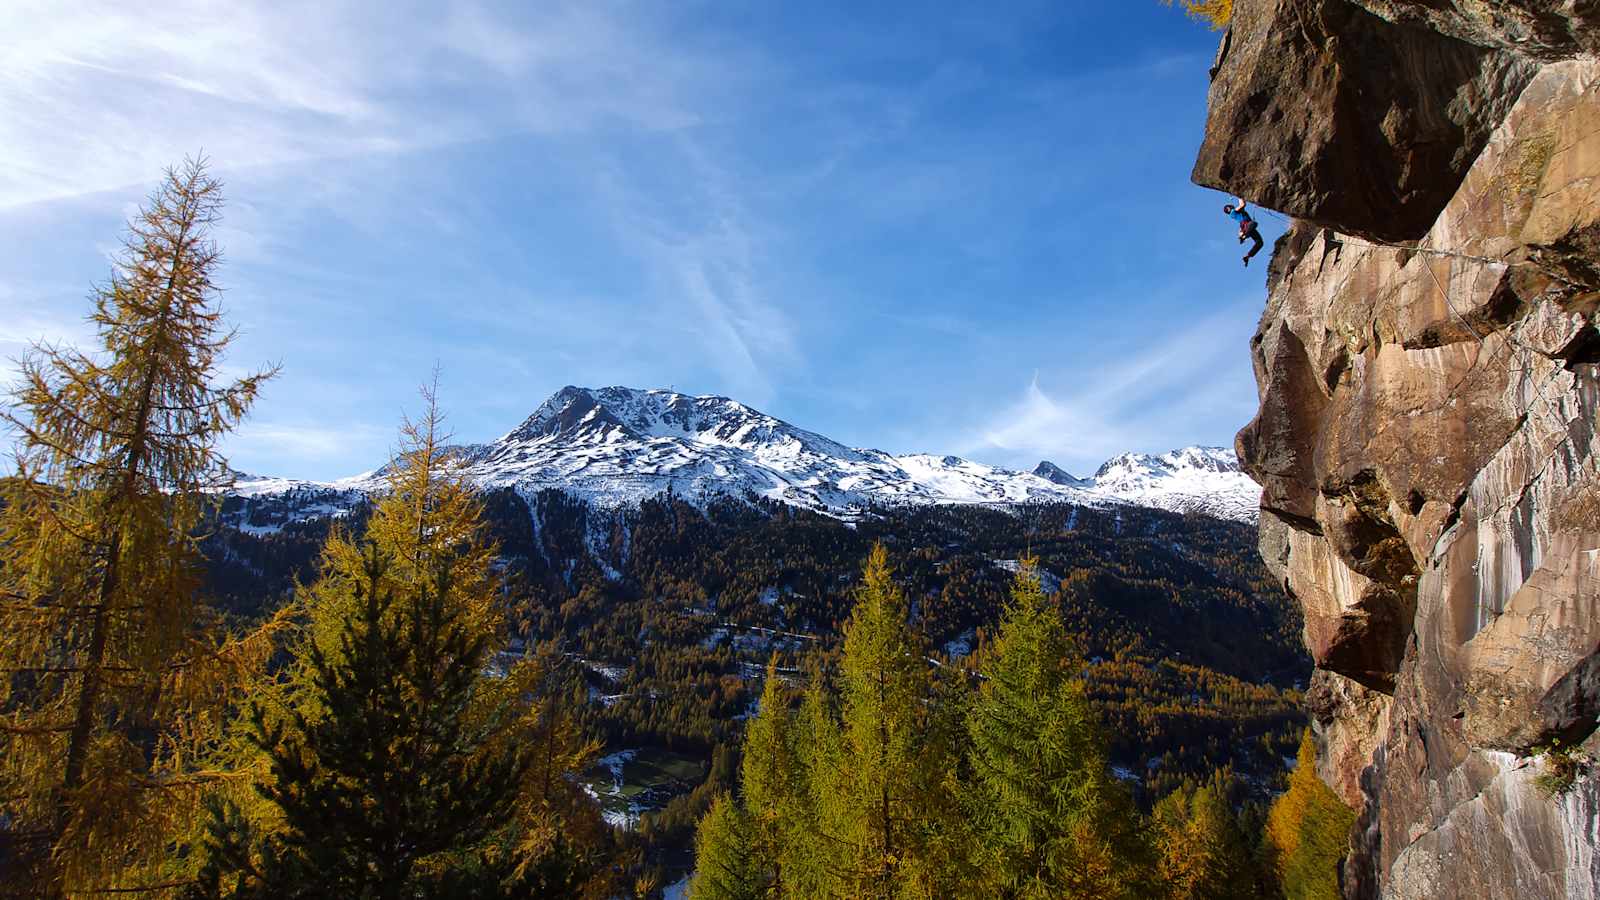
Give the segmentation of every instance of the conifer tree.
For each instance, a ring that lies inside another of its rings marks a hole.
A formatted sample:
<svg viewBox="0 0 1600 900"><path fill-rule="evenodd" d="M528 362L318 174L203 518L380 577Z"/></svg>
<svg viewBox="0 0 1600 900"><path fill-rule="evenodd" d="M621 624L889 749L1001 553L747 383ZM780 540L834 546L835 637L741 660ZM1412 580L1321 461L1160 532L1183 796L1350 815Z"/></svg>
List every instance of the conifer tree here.
<svg viewBox="0 0 1600 900"><path fill-rule="evenodd" d="M1187 783L1159 802L1152 814L1156 835L1159 873L1169 900L1231 900L1258 895L1254 863L1229 800L1228 779L1221 773L1215 773L1203 786Z"/></svg>
<svg viewBox="0 0 1600 900"><path fill-rule="evenodd" d="M17 438L17 473L0 486L0 827L13 873L22 868L35 896L138 890L182 880L167 864L169 845L187 828L209 776L195 772L198 756L211 739L234 675L261 663L271 648L268 631L227 641L197 597L199 578L198 528L213 488L226 484L228 471L217 444L245 415L271 371L219 385L219 362L232 337L218 308L218 249L209 237L222 205L221 185L198 159L167 174L130 225L109 281L93 292L90 320L99 338L98 354L37 343L23 360L11 407L1 414Z"/></svg>
<svg viewBox="0 0 1600 900"><path fill-rule="evenodd" d="M1339 900L1338 866L1345 854L1355 815L1316 775L1316 747L1308 728L1304 733L1298 752L1296 769L1290 775L1288 789L1274 803L1268 815L1266 837L1270 860L1286 900Z"/></svg>
<svg viewBox="0 0 1600 900"><path fill-rule="evenodd" d="M922 640L909 627L907 603L892 577L885 549L880 544L871 552L845 634L841 673L842 730L837 764L823 793L822 826L826 838L840 849L833 868L841 880L841 892L854 896L880 898L938 893L930 883L937 868L925 853L927 833L935 824L935 804L930 795L942 787L947 747L928 740L932 684Z"/></svg>
<svg viewBox="0 0 1600 900"><path fill-rule="evenodd" d="M979 668L984 678L967 713L972 775L966 798L974 834L973 873L982 880L986 896L1036 898L1110 898L1147 896L1136 814L1126 793L1109 773L1105 747L1077 674L1078 667L1059 616L1043 595L1034 562L1028 559L1019 571L995 641Z"/></svg>
<svg viewBox="0 0 1600 900"><path fill-rule="evenodd" d="M795 806L789 818L782 823L783 848L779 858L782 869L781 889L785 896L806 897L827 895L840 872L836 860L843 846L823 831L823 811L833 803L842 752L840 729L832 708L828 685L814 657L809 667L807 687L792 724L792 753L799 783L795 787Z"/></svg>
<svg viewBox="0 0 1600 900"><path fill-rule="evenodd" d="M744 740L741 773L742 804L750 819L752 859L763 883L781 890L784 883L785 858L792 854L787 839L789 826L799 814L801 780L791 742L788 698L777 672L777 657L775 653L768 663L757 715L750 720Z"/></svg>
<svg viewBox="0 0 1600 900"><path fill-rule="evenodd" d="M521 708L521 715L512 726L493 732L484 753L508 753L520 747L529 755L529 768L517 795L512 817L491 840L494 857L513 868L513 880L537 895L578 895L597 886L596 875L603 875L610 835L598 809L573 775L588 767L598 754L600 742L586 735L578 718L586 699L575 699L571 687L583 688L582 680L554 646L543 646L509 669L504 678L481 678L478 689L481 709Z"/></svg>
<svg viewBox="0 0 1600 900"><path fill-rule="evenodd" d="M327 654L313 641L304 645L317 716L293 709L287 722L272 723L259 705L252 714L258 747L271 758L272 778L260 791L282 816L283 829L252 846L224 807L215 818L213 864L204 874L206 889L226 896L272 898L337 896L387 898L491 893L501 873L476 871L482 860L471 852L507 818L516 801L516 787L532 761L523 751L481 753L500 721L472 713L473 694L488 653L487 636L469 627L446 574L402 604L383 585L389 560L371 543L353 594L357 611L340 625L338 655Z"/></svg>
<svg viewBox="0 0 1600 900"><path fill-rule="evenodd" d="M403 425L400 451L388 469L389 490L376 506L363 540L338 532L326 542L321 578L303 596L308 622L276 709L258 703L251 712L250 738L271 768L258 790L269 808L251 810L221 799L214 806L202 896L324 896L503 896L514 893L577 893L593 874L598 814L577 800L569 775L593 757L594 743L580 739L576 721L560 707L568 694L550 651L537 652L502 675L488 674L491 651L502 635L491 547L482 537L479 505L447 454L434 392L425 388L426 416Z"/></svg>
<svg viewBox="0 0 1600 900"><path fill-rule="evenodd" d="M401 423L399 449L385 470L386 491L376 505L361 538L342 532L331 535L323 551L322 574L307 598L313 635L325 651L335 650L330 635L354 608L351 584L364 576L365 543L372 542L391 559L384 573L383 587L403 599L435 581L444 573L459 604L463 605L464 625L491 636L503 629L502 610L496 605L497 587L494 572L495 547L484 536L481 505L474 487L456 473L443 416L436 401L437 372L431 385L420 389L424 413L415 421L405 417Z"/></svg>
<svg viewBox="0 0 1600 900"><path fill-rule="evenodd" d="M700 823L696 836L696 870L688 891L691 900L757 900L766 896L767 883L753 852L753 827L750 817L732 796L724 794L716 799Z"/></svg>

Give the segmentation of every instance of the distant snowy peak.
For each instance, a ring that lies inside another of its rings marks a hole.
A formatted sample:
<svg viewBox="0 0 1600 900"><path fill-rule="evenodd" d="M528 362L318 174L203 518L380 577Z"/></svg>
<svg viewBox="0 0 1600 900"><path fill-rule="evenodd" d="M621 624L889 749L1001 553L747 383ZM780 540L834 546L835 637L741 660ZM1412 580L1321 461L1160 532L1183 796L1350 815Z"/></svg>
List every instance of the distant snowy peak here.
<svg viewBox="0 0 1600 900"><path fill-rule="evenodd" d="M1129 454L1108 462L1094 479L1078 479L1046 461L1029 474L954 457L925 454L892 455L878 450L851 448L720 396L689 396L670 391L613 387L594 389L567 386L553 395L519 426L494 442L450 448L460 472L484 489L510 488L526 494L553 487L605 508L631 505L668 491L687 498L751 494L836 515L876 504L1011 504L1058 501L1096 506L1127 503L1249 521L1255 518L1259 489L1240 473L1230 451L1190 447L1157 457ZM248 496L317 492L349 496L383 489L384 468L360 476L326 484L241 476L233 493Z"/></svg>
<svg viewBox="0 0 1600 900"><path fill-rule="evenodd" d="M1077 478L1049 461L1041 461L1031 473L1036 476L1056 484L1072 487L1092 487L1095 480Z"/></svg>
<svg viewBox="0 0 1600 900"><path fill-rule="evenodd" d="M1125 453L1110 459L1098 469L1093 479L1100 484L1109 481L1123 482L1134 479L1162 479L1189 473L1242 473L1234 451L1226 448L1193 446L1171 451L1160 456L1137 453Z"/></svg>
<svg viewBox="0 0 1600 900"><path fill-rule="evenodd" d="M549 399L518 427L495 443L502 445L524 445L552 439L599 441L668 439L733 448L784 446L854 460L862 458L860 452L757 411L731 399L719 396L689 396L666 390L642 390L617 386L595 389L566 386Z"/></svg>
<svg viewBox="0 0 1600 900"><path fill-rule="evenodd" d="M1194 512L1243 521L1254 521L1258 513L1260 488L1241 468L1233 449L1192 446L1160 454L1126 453L1113 458L1101 466L1090 481L1089 490L1098 495L1137 505L1156 507L1178 512Z"/></svg>
<svg viewBox="0 0 1600 900"><path fill-rule="evenodd" d="M611 430L626 431L626 426L601 405L592 392L568 385L548 399L517 428L495 443L501 444L534 441L559 435L588 434L602 435Z"/></svg>

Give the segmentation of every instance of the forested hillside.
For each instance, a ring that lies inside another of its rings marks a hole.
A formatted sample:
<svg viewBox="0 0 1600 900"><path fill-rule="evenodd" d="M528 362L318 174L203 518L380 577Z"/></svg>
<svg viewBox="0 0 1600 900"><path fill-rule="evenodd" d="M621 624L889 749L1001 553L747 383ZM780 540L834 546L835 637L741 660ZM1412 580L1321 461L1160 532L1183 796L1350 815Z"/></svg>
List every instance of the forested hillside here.
<svg viewBox="0 0 1600 900"><path fill-rule="evenodd" d="M1086 659L1092 693L1111 723L1118 757L1140 766L1169 754L1181 767L1234 762L1251 771L1292 752L1298 735L1293 692L1306 674L1298 619L1253 554L1251 528L1236 523L1148 510L1037 506L1003 510L977 507L884 509L851 523L760 500L724 498L699 506L671 496L620 512L599 511L548 490L530 499L503 490L484 497L486 523L498 546L520 642L556 641L599 671L627 673L601 687L611 699L600 719L612 744L643 741L705 749L738 735L736 715L753 697L748 668L760 668L775 649L792 668L813 651L835 651L862 560L881 541L896 558L898 582L913 600L913 622L941 661L956 662L984 644L1002 608L1018 559L1032 553ZM263 534L223 527L210 541L212 585L239 616L261 616L279 603L295 580L311 576L327 522L311 522ZM234 498L223 516L245 522L265 514ZM359 528L365 516L359 511L343 524Z"/></svg>
<svg viewBox="0 0 1600 900"><path fill-rule="evenodd" d="M114 279L94 297L95 354L40 345L25 359L11 414L20 468L0 484L0 895L22 897L657 896L699 870L693 891L714 897L719 870L740 871L731 891L943 896L962 889L1003 897L1024 882L1055 897L1062 875L1089 865L1094 896L1211 897L1278 888L1277 869L1292 864L1328 884L1336 849L1305 827L1328 802L1303 775L1264 819L1302 736L1300 620L1251 552L1251 528L1236 522L1120 505L915 506L861 509L848 521L752 495L665 495L609 510L557 490L484 492L462 470L431 385L374 490L352 497L317 491L241 498L219 447L274 373L221 383L218 368L230 336L215 305L217 253L207 236L220 208L220 185L195 161L169 175L136 220ZM798 740L789 716L800 697L811 740ZM832 833L849 851L793 845ZM1034 782L1050 796L1016 805Z"/></svg>
<svg viewBox="0 0 1600 900"><path fill-rule="evenodd" d="M835 667L863 558L880 542L895 559L897 584L910 599L909 617L933 664L963 668L990 640L1021 559L1032 554L1082 663L1088 698L1106 728L1112 764L1145 803L1220 767L1232 768L1263 798L1278 782L1305 723L1298 703L1306 666L1295 609L1269 581L1253 550L1253 529L1230 521L1128 508L1098 509L1069 506L882 508L852 523L754 498L660 498L620 512L598 510L550 490L529 498L501 490L484 497L485 522L498 547L508 613L515 622L513 652L548 643L582 667L582 717L610 754L632 752L636 761L708 760L737 746L772 654L791 679L807 665ZM281 601L295 580L312 578L327 520L261 527L282 520L281 500L231 498L209 545L213 588L241 618L261 617ZM645 826L652 842L683 848L688 798L670 800L707 780L716 788L718 774L699 763L650 782L642 797L607 805L614 823ZM367 515L359 507L341 526L360 528Z"/></svg>

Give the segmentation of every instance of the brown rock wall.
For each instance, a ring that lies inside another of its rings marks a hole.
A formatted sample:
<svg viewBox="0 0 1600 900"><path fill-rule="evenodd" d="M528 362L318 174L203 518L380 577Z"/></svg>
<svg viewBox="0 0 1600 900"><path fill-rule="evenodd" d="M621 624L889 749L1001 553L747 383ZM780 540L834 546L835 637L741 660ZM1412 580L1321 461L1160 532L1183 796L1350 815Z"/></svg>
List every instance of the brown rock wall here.
<svg viewBox="0 0 1600 900"><path fill-rule="evenodd" d="M1195 182L1240 194L1263 205L1351 233L1397 240L1414 239L1428 229L1536 67L1520 54L1458 40L1430 28L1395 25L1346 0L1259 0L1238 3L1213 71L1206 135L1193 172Z"/></svg>
<svg viewBox="0 0 1600 900"><path fill-rule="evenodd" d="M1269 302L1251 346L1261 394L1260 412L1236 441L1247 470L1263 484L1262 551L1270 567L1305 609L1306 641L1319 668L1307 696L1321 750L1318 774L1361 811L1345 873L1347 897L1508 898L1600 896L1600 778L1583 774L1568 794L1547 798L1532 781L1546 766L1534 749L1556 739L1594 751L1600 707L1600 248L1600 60L1570 56L1594 43L1593 3L1364 1L1354 14L1346 0L1240 0L1235 27L1219 60L1209 127L1195 177L1302 217L1279 246L1269 273ZM1420 82L1408 90L1366 91L1355 68L1377 61ZM1420 134L1440 142L1421 169L1401 138ZM1417 72L1404 64L1424 57L1440 65ZM1329 199L1344 185L1359 202Z"/></svg>

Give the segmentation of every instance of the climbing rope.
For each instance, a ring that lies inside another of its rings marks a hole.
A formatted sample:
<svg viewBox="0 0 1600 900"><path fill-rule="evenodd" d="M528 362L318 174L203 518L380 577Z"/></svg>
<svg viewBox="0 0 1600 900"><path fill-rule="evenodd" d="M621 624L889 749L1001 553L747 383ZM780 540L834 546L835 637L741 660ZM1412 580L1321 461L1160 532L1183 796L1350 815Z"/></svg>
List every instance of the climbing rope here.
<svg viewBox="0 0 1600 900"><path fill-rule="evenodd" d="M1424 264L1423 268L1429 274L1430 278L1443 299L1445 304L1461 323L1474 337L1482 350L1483 345L1483 338L1464 315L1458 310L1450 299L1448 292L1436 276L1431 265Z"/></svg>
<svg viewBox="0 0 1600 900"><path fill-rule="evenodd" d="M1339 236L1338 243L1350 243L1362 246L1465 259L1487 264L1510 266L1520 264L1509 262L1505 260L1441 249L1383 242L1373 242L1336 232ZM1274 210L1259 206L1253 207L1287 224L1292 224L1294 219Z"/></svg>
<svg viewBox="0 0 1600 900"><path fill-rule="evenodd" d="M1383 242L1373 242L1339 233L1338 242L1355 244L1375 248L1463 259L1490 265L1498 265L1508 267L1532 264L1527 262L1511 262L1506 260L1435 248Z"/></svg>
<svg viewBox="0 0 1600 900"><path fill-rule="evenodd" d="M1467 260L1481 264L1509 268L1518 265L1532 265L1529 261L1516 262L1437 248L1368 241L1334 232L1337 236L1335 242L1341 245L1348 243L1378 249L1388 249L1402 252ZM1484 337L1453 303L1447 290L1434 272L1432 265L1423 265L1449 311L1476 340L1481 352L1486 348ZM1533 351L1510 330L1506 328L1504 335L1507 345L1522 353L1522 369L1512 369L1509 364L1504 367L1505 374L1526 376L1536 371L1533 366ZM1563 369L1558 365L1545 379L1529 379L1538 398L1547 408L1555 409L1555 405L1544 392L1542 383L1555 379ZM1256 208L1287 224L1292 224L1292 219L1276 211L1257 205Z"/></svg>
<svg viewBox="0 0 1600 900"><path fill-rule="evenodd" d="M1342 244L1349 243L1379 249L1386 249L1468 260L1482 264L1508 268L1528 262L1516 263L1505 260L1423 246L1414 246L1370 241L1339 234L1335 242ZM1476 340L1481 351L1485 345L1483 336L1457 308L1430 265L1423 266L1448 309ZM1533 351L1509 329L1503 332L1507 343L1523 353L1521 369L1504 368L1506 374L1526 375L1535 371L1532 358ZM1543 380L1531 380L1532 387L1539 400L1548 408L1554 409L1555 405L1543 391L1543 382L1554 380L1562 370L1558 367Z"/></svg>

